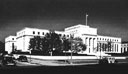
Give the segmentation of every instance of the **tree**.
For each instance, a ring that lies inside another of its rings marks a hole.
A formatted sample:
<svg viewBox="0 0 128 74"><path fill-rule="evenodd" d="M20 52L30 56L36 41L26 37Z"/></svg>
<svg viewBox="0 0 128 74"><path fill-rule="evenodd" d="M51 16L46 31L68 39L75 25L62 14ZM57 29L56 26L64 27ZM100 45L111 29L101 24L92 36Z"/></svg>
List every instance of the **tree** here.
<svg viewBox="0 0 128 74"><path fill-rule="evenodd" d="M82 39L77 37L78 38L74 38L66 39L66 37L62 37L62 38L57 34L53 31L49 33L48 33L42 38L38 37L40 36L36 36L33 38L31 38L29 44L30 42L29 49L31 49L33 52L33 50L37 51L41 51L43 53L50 53L51 57L52 55L52 53L56 51L56 52L60 53L64 51L74 50L72 51L75 53L82 51L85 51L86 49L86 45L84 45ZM71 46L71 44L75 44L75 46ZM73 47L73 49L70 48Z"/></svg>
<svg viewBox="0 0 128 74"><path fill-rule="evenodd" d="M82 52L86 50L86 45L84 44L83 43L82 39L78 37L74 38L67 39L63 38L63 50L65 51L69 51L69 50L73 52L73 53Z"/></svg>
<svg viewBox="0 0 128 74"><path fill-rule="evenodd" d="M55 51L63 51L60 49L62 49L61 45L62 47L62 42L59 35L57 34L53 31L51 31L51 32L46 34L46 36L45 36L48 43L48 51L49 51L51 56L52 56L52 52Z"/></svg>
<svg viewBox="0 0 128 74"><path fill-rule="evenodd" d="M71 41L73 45L74 43L74 46L72 46L73 50L74 53L81 52L85 51L86 49L86 45L84 44L83 43L82 39L78 37L75 37L77 38L73 38Z"/></svg>
<svg viewBox="0 0 128 74"><path fill-rule="evenodd" d="M33 38L31 38L29 42L29 49L34 50L35 50L36 45L36 41L35 37Z"/></svg>
<svg viewBox="0 0 128 74"><path fill-rule="evenodd" d="M48 33L42 38L38 37L40 36L36 36L33 38L31 38L29 43L30 43L29 49L33 50L40 51L43 53L50 53L51 56L53 51L57 51L61 52L62 50L61 51L62 47L62 42L58 34L57 35L54 31L49 33Z"/></svg>
<svg viewBox="0 0 128 74"><path fill-rule="evenodd" d="M69 39L62 39L63 43L63 51L69 51L71 48L71 41L70 43Z"/></svg>
<svg viewBox="0 0 128 74"><path fill-rule="evenodd" d="M106 42L108 43L101 43L99 42L97 46L97 51L101 51L99 52L104 51L112 51L113 45L111 41Z"/></svg>
<svg viewBox="0 0 128 74"><path fill-rule="evenodd" d="M0 53L3 53L5 50L5 43L4 43L0 41Z"/></svg>

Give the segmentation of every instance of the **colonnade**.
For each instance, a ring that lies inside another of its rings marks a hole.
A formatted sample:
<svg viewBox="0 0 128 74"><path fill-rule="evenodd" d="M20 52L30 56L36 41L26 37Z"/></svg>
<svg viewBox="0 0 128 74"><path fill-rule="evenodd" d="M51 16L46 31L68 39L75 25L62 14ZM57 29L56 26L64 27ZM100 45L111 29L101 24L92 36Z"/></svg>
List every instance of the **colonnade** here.
<svg viewBox="0 0 128 74"><path fill-rule="evenodd" d="M108 43L105 42L104 44L103 42L98 41L96 37L85 37L84 39L85 39L85 42L84 43L87 45L87 50L86 51L87 51L87 53L92 53L93 51L100 51L100 48L102 48L102 50L101 51L103 51L103 52L108 52L109 53L109 52L118 52L119 49L119 43L114 43L112 41L111 46L109 48ZM107 49L105 49L106 47L105 47L105 43L107 47ZM98 47L99 46L99 47ZM104 49L103 49L104 48Z"/></svg>
<svg viewBox="0 0 128 74"><path fill-rule="evenodd" d="M94 50L97 46L97 42L96 38L88 37L85 38L85 43L87 46L87 52L90 53L94 51Z"/></svg>

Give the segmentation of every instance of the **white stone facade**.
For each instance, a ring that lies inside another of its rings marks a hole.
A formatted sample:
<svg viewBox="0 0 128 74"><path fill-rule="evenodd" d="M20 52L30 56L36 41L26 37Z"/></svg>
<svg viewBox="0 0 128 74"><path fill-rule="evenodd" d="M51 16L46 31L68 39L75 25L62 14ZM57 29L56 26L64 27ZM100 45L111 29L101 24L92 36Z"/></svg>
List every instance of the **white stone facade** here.
<svg viewBox="0 0 128 74"><path fill-rule="evenodd" d="M99 51L99 52L103 51L101 52L108 53L121 53L121 38L115 37L106 36L102 36L97 34L97 28L91 28L91 27L79 24L79 25L74 26L66 28L65 27L65 32L69 32L69 33L74 35L74 37L81 37L83 41L83 44L84 42L87 46L87 49L85 53L94 53ZM106 50L100 49L102 50L99 50L101 47L102 46L108 43L109 42L111 42L111 48L109 49L107 48ZM100 46L99 45L100 43Z"/></svg>
<svg viewBox="0 0 128 74"><path fill-rule="evenodd" d="M16 37L17 36L9 36L5 38L5 52L6 50L9 54L10 53L17 48Z"/></svg>
<svg viewBox="0 0 128 74"><path fill-rule="evenodd" d="M110 49L109 50L111 50L112 51L108 51L108 49L105 50L102 52L107 53L121 53L121 38L113 37L105 36L101 36L97 34L97 28L91 28L91 27L79 24L77 25L66 28L65 29L64 31L56 31L54 32L62 36L66 36L66 38L70 38L71 35L75 36L73 37L78 37L82 38L83 42L83 43L87 45L87 48L85 52L84 53L86 54L95 53L99 51L98 48L102 48L97 46L100 44L107 43L108 43L109 40L113 45L114 46ZM46 33L49 33L49 30L42 29L32 28L25 28L17 32L15 38L16 36L16 40L17 50L21 50L25 52L28 51L29 44L30 38L34 37L35 36L39 36L43 37ZM9 48L8 47L7 43L5 48ZM7 42L6 39L5 42Z"/></svg>
<svg viewBox="0 0 128 74"><path fill-rule="evenodd" d="M128 42L122 42L121 47L121 53L123 53L128 52Z"/></svg>

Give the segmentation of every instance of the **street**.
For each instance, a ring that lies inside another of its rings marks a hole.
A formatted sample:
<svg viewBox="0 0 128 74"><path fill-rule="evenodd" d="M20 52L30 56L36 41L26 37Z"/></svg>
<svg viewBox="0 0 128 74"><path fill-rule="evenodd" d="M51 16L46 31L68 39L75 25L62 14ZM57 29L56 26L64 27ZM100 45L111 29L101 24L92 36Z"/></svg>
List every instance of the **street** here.
<svg viewBox="0 0 128 74"><path fill-rule="evenodd" d="M128 60L117 60L120 62L117 64L111 64L103 65L96 63L93 62L96 60L91 61L93 60L87 60L83 62L82 60L82 63L77 63L73 64L75 63L71 64L62 62L61 61L49 60L33 59L31 57L31 62L29 58L28 61L29 62L20 62L16 60L16 66L12 66L0 67L0 71L4 72L5 74L6 72L21 73L45 73L43 72L48 73L71 73L69 72L74 73L84 73L82 72L87 73L121 73L128 72L128 63L125 62L128 62ZM85 64L84 62L87 62ZM92 62L89 62L90 61ZM126 63L123 63L124 62Z"/></svg>
<svg viewBox="0 0 128 74"><path fill-rule="evenodd" d="M3 73L9 72L16 73L14 72L19 73L84 73L82 72L87 73L124 73L128 72L127 68L128 70L128 64L119 64L107 65L103 65L95 64L97 65L92 64L94 65L86 65L72 66L30 66L32 67L28 66L12 67L0 68L0 71L5 72Z"/></svg>

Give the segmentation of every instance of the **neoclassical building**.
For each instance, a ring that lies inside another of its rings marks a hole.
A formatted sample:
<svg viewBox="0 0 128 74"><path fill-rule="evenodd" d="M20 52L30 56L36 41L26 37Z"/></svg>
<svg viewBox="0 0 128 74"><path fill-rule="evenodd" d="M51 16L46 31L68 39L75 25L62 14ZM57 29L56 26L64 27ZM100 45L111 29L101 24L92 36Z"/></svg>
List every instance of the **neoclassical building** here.
<svg viewBox="0 0 128 74"><path fill-rule="evenodd" d="M17 45L16 40L16 36L9 36L5 38L5 52L6 50L9 54L10 53L17 48L17 47L16 43Z"/></svg>
<svg viewBox="0 0 128 74"><path fill-rule="evenodd" d="M98 35L97 32L97 28L93 28L86 25L79 24L77 25L65 28L64 31L55 31L55 33L59 34L61 36L66 36L66 38L70 38L71 35L75 37L80 37L83 41L84 44L88 46L87 47L86 51L85 51L79 54L90 54L88 55L94 54L96 55L102 52L103 53L121 53L121 38L115 37L106 36ZM42 37L45 36L46 33L49 33L49 30L44 29L30 28L27 27L23 29L17 32L16 31L16 36L11 36L11 39L10 36L6 38L5 39L5 50L11 52L12 50L11 46L12 44L12 38L14 38L15 39L13 43L14 43L16 49L18 50L22 50L23 52L30 51L28 50L30 38L35 37L33 36L38 36Z"/></svg>
<svg viewBox="0 0 128 74"><path fill-rule="evenodd" d="M128 52L128 42L122 42L121 47L121 53L123 53Z"/></svg>
<svg viewBox="0 0 128 74"><path fill-rule="evenodd" d="M97 28L93 28L85 25L78 24L78 25L73 26L66 28L65 27L65 32L67 32L74 35L74 37L78 37L82 38L83 42L83 43L87 45L87 50L84 52L88 54L93 54L97 53L98 54L97 52L110 53L121 53L121 38L115 37L106 36L102 36L97 34Z"/></svg>

